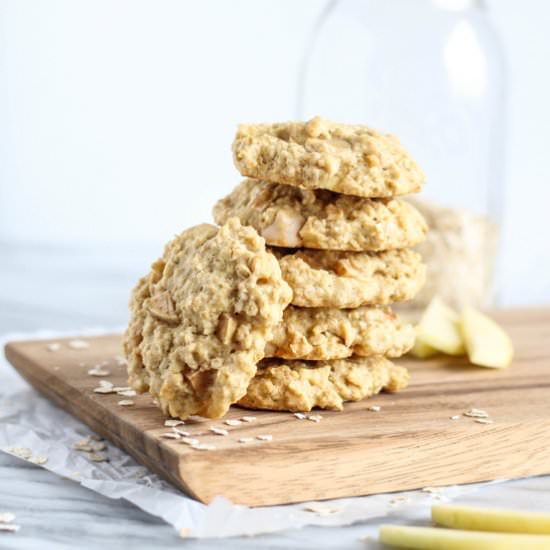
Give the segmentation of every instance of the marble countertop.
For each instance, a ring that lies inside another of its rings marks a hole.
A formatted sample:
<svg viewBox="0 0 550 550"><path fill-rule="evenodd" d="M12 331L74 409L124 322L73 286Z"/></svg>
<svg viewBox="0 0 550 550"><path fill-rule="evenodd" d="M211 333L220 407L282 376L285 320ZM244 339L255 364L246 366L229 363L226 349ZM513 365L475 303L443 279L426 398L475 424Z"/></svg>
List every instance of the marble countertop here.
<svg viewBox="0 0 550 550"><path fill-rule="evenodd" d="M225 548L382 548L375 541L379 521L373 520L343 528L311 527L258 537L197 541L180 539L170 526L121 500L111 500L22 460L0 453L0 511L15 513L21 529L16 533L0 533L0 549L26 549L57 550L76 547L89 549L122 548L142 549L159 548L219 548L222 543ZM80 328L121 326L125 323L128 290L140 274L146 270L149 262L147 258L154 257L157 251L134 251L79 249L49 249L41 247L14 248L0 245L0 334L50 329L76 331ZM541 477L487 486L467 498L470 503L503 505L503 494L510 505L550 509L550 477ZM419 523L428 521L428 510L420 510L405 517L396 509L391 522ZM0 372L0 396L9 395L14 374ZM362 537L371 537L366 543Z"/></svg>

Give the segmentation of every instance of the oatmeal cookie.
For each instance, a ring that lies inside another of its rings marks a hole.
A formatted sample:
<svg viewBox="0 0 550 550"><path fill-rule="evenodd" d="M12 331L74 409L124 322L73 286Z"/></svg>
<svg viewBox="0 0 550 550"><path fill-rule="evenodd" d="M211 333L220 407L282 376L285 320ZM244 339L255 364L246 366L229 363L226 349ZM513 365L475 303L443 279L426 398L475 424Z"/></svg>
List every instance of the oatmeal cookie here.
<svg viewBox="0 0 550 550"><path fill-rule="evenodd" d="M382 133L364 126L341 124L316 117L306 122L292 122L272 124L240 125L233 143L233 154L235 165L242 175L271 182L298 186L307 189L325 189L344 194L373 198L389 197L418 192L424 181L424 174L395 136Z"/></svg>
<svg viewBox="0 0 550 550"><path fill-rule="evenodd" d="M424 240L427 229L425 221L416 209L406 201L395 199L366 199L343 195L323 190L305 190L287 185L268 183L247 179L216 204L213 210L215 222L221 225L234 216L239 218L242 224L254 227L269 245L290 248L302 247L318 249L361 251L375 251L404 248L416 245Z"/></svg>
<svg viewBox="0 0 550 550"><path fill-rule="evenodd" d="M374 357L362 358L355 358L315 362L293 361L277 359L264 359L260 364L256 375L249 384L246 395L239 401L239 405L247 408L292 411L309 411L315 407L337 410L342 410L344 401L359 401L383 391L398 391L407 387L409 376L408 371L404 368L393 364L383 357Z"/></svg>
<svg viewBox="0 0 550 550"><path fill-rule="evenodd" d="M255 374L257 362L263 358L266 342L271 338L272 330L281 320L283 311L291 299L291 290L283 280L277 260L265 248L265 243L253 228L241 226L237 219L231 219L221 228L203 224L186 230L167 245L161 258L152 265L151 273L140 280L133 292L130 303L131 319L125 335L124 347L128 362L129 384L140 392L149 391L166 414L184 419L195 414L218 419L246 393L246 388Z"/></svg>
<svg viewBox="0 0 550 550"><path fill-rule="evenodd" d="M364 305L381 305L408 300L416 295L424 283L426 269L419 254L408 249L394 250L379 252L357 252L304 249L290 250L273 248L273 253L278 257L284 279L293 290L292 304L296 306L312 307L354 308Z"/></svg>
<svg viewBox="0 0 550 550"><path fill-rule="evenodd" d="M323 360L345 358L353 355L364 356L381 355L389 357L398 357L410 350L414 343L415 333L413 326L401 322L388 308L366 307L351 309L317 308L301 308L290 306L284 312L282 321L274 328L272 340L266 346L265 357L278 357L288 359Z"/></svg>

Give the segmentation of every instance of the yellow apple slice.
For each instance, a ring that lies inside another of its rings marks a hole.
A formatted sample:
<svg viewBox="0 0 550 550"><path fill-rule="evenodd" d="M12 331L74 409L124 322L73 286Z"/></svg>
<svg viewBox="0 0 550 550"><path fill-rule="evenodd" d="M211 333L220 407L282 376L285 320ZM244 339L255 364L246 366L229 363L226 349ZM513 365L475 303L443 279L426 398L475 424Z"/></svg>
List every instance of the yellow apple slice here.
<svg viewBox="0 0 550 550"><path fill-rule="evenodd" d="M432 507L432 520L439 525L452 528L479 531L503 532L533 534L543 534L550 535L550 513L519 511L448 505L438 505Z"/></svg>
<svg viewBox="0 0 550 550"><path fill-rule="evenodd" d="M499 368L507 367L511 363L513 356L513 346L510 338L506 333L495 321L471 307L467 307L463 312L460 325L469 359L472 364L486 367Z"/></svg>
<svg viewBox="0 0 550 550"><path fill-rule="evenodd" d="M424 343L439 351L443 352L450 355L461 355L465 353L465 348L459 324L459 318L457 314L438 297L434 297L425 311L417 327L417 337Z"/></svg>
<svg viewBox="0 0 550 550"><path fill-rule="evenodd" d="M417 332L414 345L410 352L414 356L420 359L425 359L433 356L437 354L438 350L426 343L418 336L418 330Z"/></svg>
<svg viewBox="0 0 550 550"><path fill-rule="evenodd" d="M537 550L548 550L550 546L550 536L540 535L480 532L476 531L465 531L428 527L415 527L391 525L381 525L379 536L381 543L391 546L407 549L432 550Z"/></svg>

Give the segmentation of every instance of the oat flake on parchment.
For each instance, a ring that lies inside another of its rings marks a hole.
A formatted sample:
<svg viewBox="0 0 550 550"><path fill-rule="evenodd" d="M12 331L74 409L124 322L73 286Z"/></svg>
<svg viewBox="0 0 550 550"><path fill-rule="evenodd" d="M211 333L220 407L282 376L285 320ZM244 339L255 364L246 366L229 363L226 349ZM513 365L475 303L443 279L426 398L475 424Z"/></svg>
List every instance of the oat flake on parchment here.
<svg viewBox="0 0 550 550"><path fill-rule="evenodd" d="M16 518L15 514L14 514L10 512L4 512L0 513L0 523L12 523Z"/></svg>
<svg viewBox="0 0 550 550"><path fill-rule="evenodd" d="M13 533L19 531L20 527L21 526L11 523L7 524L0 524L0 532L11 532Z"/></svg>
<svg viewBox="0 0 550 550"><path fill-rule="evenodd" d="M108 462L109 458L105 455L103 455L95 453L89 453L88 456L89 459L94 462Z"/></svg>

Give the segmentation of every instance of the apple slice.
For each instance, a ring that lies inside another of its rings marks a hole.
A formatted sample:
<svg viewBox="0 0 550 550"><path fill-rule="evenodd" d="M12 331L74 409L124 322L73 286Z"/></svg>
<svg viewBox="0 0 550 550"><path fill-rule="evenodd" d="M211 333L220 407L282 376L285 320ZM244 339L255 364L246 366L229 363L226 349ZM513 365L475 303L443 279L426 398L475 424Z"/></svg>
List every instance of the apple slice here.
<svg viewBox="0 0 550 550"><path fill-rule="evenodd" d="M415 527L391 525L382 525L379 534L380 542L387 545L401 548L425 550L518 550L548 550L550 546L550 536L541 535L498 533L471 531L465 531L428 527Z"/></svg>
<svg viewBox="0 0 550 550"><path fill-rule="evenodd" d="M501 368L506 367L511 363L513 356L513 347L511 339L506 333L495 321L471 307L466 307L463 312L460 325L470 362L476 365L494 368Z"/></svg>
<svg viewBox="0 0 550 550"><path fill-rule="evenodd" d="M425 311L417 327L417 337L424 343L439 351L443 352L450 355L462 355L466 352L460 328L458 315L438 297L434 297Z"/></svg>
<svg viewBox="0 0 550 550"><path fill-rule="evenodd" d="M434 348L422 340L419 336L417 329L416 334L415 342L413 347L410 351L410 354L420 359L426 359L435 355L438 353L438 350Z"/></svg>
<svg viewBox="0 0 550 550"><path fill-rule="evenodd" d="M448 505L437 505L432 507L432 520L438 525L452 528L479 531L502 532L533 534L545 534L550 535L550 513L519 511Z"/></svg>

